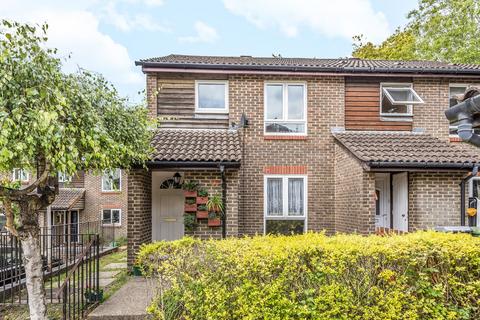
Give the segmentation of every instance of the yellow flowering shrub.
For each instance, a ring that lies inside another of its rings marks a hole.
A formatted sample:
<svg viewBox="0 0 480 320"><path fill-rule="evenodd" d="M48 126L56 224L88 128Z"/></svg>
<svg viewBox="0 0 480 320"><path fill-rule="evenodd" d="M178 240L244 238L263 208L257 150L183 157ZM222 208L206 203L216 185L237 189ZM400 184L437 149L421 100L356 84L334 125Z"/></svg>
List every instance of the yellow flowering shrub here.
<svg viewBox="0 0 480 320"><path fill-rule="evenodd" d="M340 235L329 237L317 232L294 236L263 236L204 241L188 238L172 242L160 242L144 245L137 259L137 264L142 267L145 273L158 278L159 294L149 308L149 312L159 319L394 319L480 319L480 239L464 234L446 234L431 232L418 232L405 235L379 236Z"/></svg>

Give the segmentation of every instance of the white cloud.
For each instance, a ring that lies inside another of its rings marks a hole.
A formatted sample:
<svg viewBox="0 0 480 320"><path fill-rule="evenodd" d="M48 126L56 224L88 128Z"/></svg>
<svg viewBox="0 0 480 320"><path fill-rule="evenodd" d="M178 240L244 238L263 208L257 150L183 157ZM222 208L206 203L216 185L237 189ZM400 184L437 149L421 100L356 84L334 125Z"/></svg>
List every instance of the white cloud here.
<svg viewBox="0 0 480 320"><path fill-rule="evenodd" d="M130 58L127 48L123 45L115 41L108 35L99 30L100 19L93 13L77 4L68 5L45 1L40 5L35 0L17 1L12 3L0 0L0 5L2 9L2 18L13 19L20 21L32 23L42 23L47 22L49 26L48 33L48 46L58 48L61 56L66 57L71 54L71 58L64 63L64 71L69 72L75 71L79 67L98 72L102 74L117 86L123 94L130 93L131 96L144 85L144 77L138 67L134 67L134 61Z"/></svg>
<svg viewBox="0 0 480 320"><path fill-rule="evenodd" d="M179 40L180 42L193 43L212 43L216 41L219 37L215 28L212 27L201 21L197 21L194 25L194 28L196 32L196 36L190 36L180 37Z"/></svg>
<svg viewBox="0 0 480 320"><path fill-rule="evenodd" d="M153 6L160 6L164 4L164 1L162 0L146 0L144 1L146 5Z"/></svg>
<svg viewBox="0 0 480 320"><path fill-rule="evenodd" d="M110 24L122 31L130 31L135 29L151 31L168 32L172 31L168 27L156 21L149 15L144 13L130 15L129 13L117 11L117 1L109 1L101 10L101 17L105 22ZM145 0L145 4L152 2L150 1L156 2L153 0ZM130 0L129 3L135 1Z"/></svg>
<svg viewBox="0 0 480 320"><path fill-rule="evenodd" d="M295 37L301 29L306 27L320 34L330 37L341 37L351 39L353 35L364 34L367 39L373 41L380 41L389 35L388 23L384 14L374 10L369 0L339 0L329 1L307 0L223 0L225 7L233 13L244 17L259 28L265 29L273 27L277 28L288 37Z"/></svg>

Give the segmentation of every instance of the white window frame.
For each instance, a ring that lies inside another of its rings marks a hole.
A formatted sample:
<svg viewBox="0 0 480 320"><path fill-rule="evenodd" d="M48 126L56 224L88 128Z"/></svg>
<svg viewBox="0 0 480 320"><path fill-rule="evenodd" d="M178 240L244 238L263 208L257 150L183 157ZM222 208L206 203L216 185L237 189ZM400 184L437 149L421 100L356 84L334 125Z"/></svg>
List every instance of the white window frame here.
<svg viewBox="0 0 480 320"><path fill-rule="evenodd" d="M64 172L60 172L59 170L58 175L58 182L61 183L68 183L72 181L72 176L70 175L68 175Z"/></svg>
<svg viewBox="0 0 480 320"><path fill-rule="evenodd" d="M306 82L295 82L284 81L280 82L265 82L264 85L264 135L272 136L280 136L284 135L289 136L293 135L300 136L306 136L308 131L308 125L307 121L308 117L307 112L307 101L308 101L307 97L308 91ZM304 118L300 119L288 120L288 91L287 89L288 85L299 85L303 86L304 90L304 108L303 112ZM267 87L270 85L282 85L283 102L282 111L284 119L267 119ZM283 133L279 132L266 132L267 123L273 123L271 122L294 123L304 123L305 131L301 133L287 132Z"/></svg>
<svg viewBox="0 0 480 320"><path fill-rule="evenodd" d="M404 83L400 82L398 83L388 82L382 83L384 82L380 83L380 116L385 117L412 117L413 115L413 104L419 104L424 103L423 99L414 91L417 96L420 100L422 102L406 104L408 103L408 102L400 104L398 105L407 105L407 107L408 113L384 113L383 110L383 104L384 88L398 88L402 86L405 88L409 87L413 90L414 90L413 85L413 83ZM388 94L387 90L385 94Z"/></svg>
<svg viewBox="0 0 480 320"><path fill-rule="evenodd" d="M462 87L466 87L467 88L473 85L469 83L449 83L448 94L448 103L450 103L450 88L456 87L457 88ZM453 128L458 130L458 127L454 125L449 125L449 136L452 137L458 137L458 134L450 134L450 130ZM450 108L450 105L448 105L448 108Z"/></svg>
<svg viewBox="0 0 480 320"><path fill-rule="evenodd" d="M21 168L14 168L12 171L12 181L28 182L30 180L30 176L29 171L26 170ZM17 170L23 172L26 178L24 179L16 179L16 174L15 174Z"/></svg>
<svg viewBox="0 0 480 320"><path fill-rule="evenodd" d="M102 174L101 179L101 184L102 192L121 192L122 188L122 170L118 168L113 170L119 170L119 188L118 190L114 189L109 190L104 188L105 187L104 180L105 176L105 172Z"/></svg>
<svg viewBox="0 0 480 320"><path fill-rule="evenodd" d="M121 226L122 218L122 209L118 208L104 208L102 209L100 214L101 216L102 225L107 226ZM105 220L103 215L105 210L110 210L110 223L106 223L104 222ZM117 223L112 223L113 215L113 211L118 211L119 213L119 222Z"/></svg>
<svg viewBox="0 0 480 320"><path fill-rule="evenodd" d="M304 228L303 233L307 232L308 228L308 179L307 175L297 175L291 174L287 175L279 174L272 174L270 175L264 175L264 191L263 195L264 201L264 226L263 230L264 236L266 233L266 224L267 220L304 220ZM303 178L304 188L304 212L303 216L288 216L288 178ZM267 182L269 178L282 178L282 198L283 216L267 216Z"/></svg>
<svg viewBox="0 0 480 320"><path fill-rule="evenodd" d="M195 83L195 112L198 113L212 113L225 114L229 112L229 84L228 80L196 80ZM199 108L199 85L201 84L218 84L225 85L225 108L223 109L209 108Z"/></svg>

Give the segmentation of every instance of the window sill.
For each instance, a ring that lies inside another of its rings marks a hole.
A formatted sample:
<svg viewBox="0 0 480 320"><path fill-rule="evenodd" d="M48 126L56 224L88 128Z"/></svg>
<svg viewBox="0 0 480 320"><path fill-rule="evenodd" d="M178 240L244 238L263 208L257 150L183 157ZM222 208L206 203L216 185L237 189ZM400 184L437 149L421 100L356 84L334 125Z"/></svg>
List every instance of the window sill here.
<svg viewBox="0 0 480 320"><path fill-rule="evenodd" d="M452 142L461 142L463 141L460 137L456 136L452 136L454 135L450 136L449 137L449 141Z"/></svg>
<svg viewBox="0 0 480 320"><path fill-rule="evenodd" d="M409 116L389 116L381 115L380 118L381 121L392 122L413 122L413 115Z"/></svg>
<svg viewBox="0 0 480 320"><path fill-rule="evenodd" d="M305 135L264 135L264 140L308 140L308 137Z"/></svg>
<svg viewBox="0 0 480 320"><path fill-rule="evenodd" d="M227 110L207 109L195 109L195 113L200 114L228 114L229 112L228 108Z"/></svg>
<svg viewBox="0 0 480 320"><path fill-rule="evenodd" d="M102 227L111 227L109 228L114 227L121 227L121 224L102 224Z"/></svg>
<svg viewBox="0 0 480 320"><path fill-rule="evenodd" d="M101 191L101 194L105 195L114 194L120 194L123 192L121 191Z"/></svg>

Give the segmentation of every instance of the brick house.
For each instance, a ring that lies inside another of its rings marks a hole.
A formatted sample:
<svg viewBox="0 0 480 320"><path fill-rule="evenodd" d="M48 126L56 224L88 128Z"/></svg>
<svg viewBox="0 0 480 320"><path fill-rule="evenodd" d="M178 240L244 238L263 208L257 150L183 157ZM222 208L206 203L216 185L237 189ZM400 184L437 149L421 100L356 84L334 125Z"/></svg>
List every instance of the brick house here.
<svg viewBox="0 0 480 320"><path fill-rule="evenodd" d="M138 168L130 171L128 178L128 218L129 264L133 262L135 252L141 244L157 240L172 240L187 234L206 238L213 237L313 231L371 233L387 228L405 232L442 226L457 226L461 224L461 192L459 184L478 160L478 151L459 141L455 127L450 126L443 112L456 102L453 96L464 91L466 86L480 82L480 67L471 65L456 65L434 62L382 61L351 59L330 59L222 57L170 55L136 62L146 75L148 105L151 116L161 120L153 142L156 151L147 163L148 169ZM225 218L219 226L209 225L209 219L196 217L200 205L190 202L180 187L182 183L194 181L211 195L220 195L225 205ZM477 181L474 177L465 189L467 196L477 196ZM194 227L185 229L184 212L193 216Z"/></svg>
<svg viewBox="0 0 480 320"><path fill-rule="evenodd" d="M76 233L85 233L98 231L101 223L110 237L126 237L127 233L127 173L123 170L118 169L109 174L100 175L81 171L70 177L59 172L59 193L49 208L43 212L39 212L39 223L41 228L49 228L56 225L60 228L69 228L65 232L72 233L74 239ZM30 184L35 178L33 174L25 170L19 168L10 173L12 181L19 181L23 184Z"/></svg>

